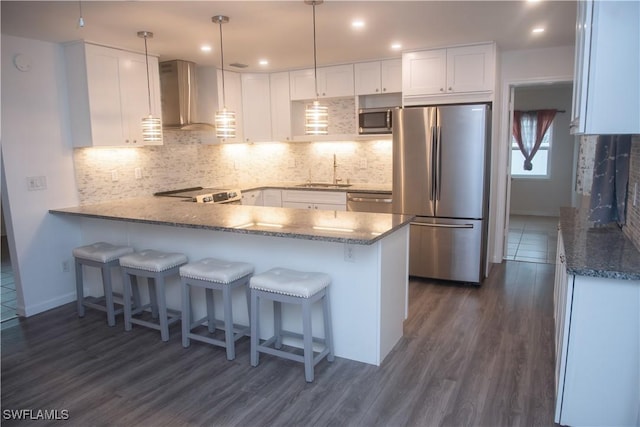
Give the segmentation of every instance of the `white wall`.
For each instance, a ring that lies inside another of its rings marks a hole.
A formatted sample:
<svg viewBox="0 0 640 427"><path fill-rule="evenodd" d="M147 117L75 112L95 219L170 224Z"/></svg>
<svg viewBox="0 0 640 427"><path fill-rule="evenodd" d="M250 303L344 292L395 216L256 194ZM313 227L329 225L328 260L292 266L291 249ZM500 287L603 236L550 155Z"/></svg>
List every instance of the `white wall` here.
<svg viewBox="0 0 640 427"><path fill-rule="evenodd" d="M29 316L75 300L75 291L71 250L81 241L79 227L47 213L49 209L77 205L78 199L73 166L73 153L69 136L65 77L62 51L60 45L2 35L1 46L2 69L1 80L2 161L4 174L2 199L8 233L13 266L18 287L18 314ZM27 177L46 176L47 189L39 191L27 191ZM32 63L29 71L19 71L12 63L17 54L25 55ZM70 262L70 272L62 272L62 261Z"/></svg>
<svg viewBox="0 0 640 427"><path fill-rule="evenodd" d="M501 52L499 60L500 74L500 93L493 112L500 117L498 133L498 137L493 144L491 212L489 227L489 235L496 237L489 242L489 257L491 262L498 263L502 261L504 249L505 202L507 198L507 156L510 152L509 127L509 95L511 86L550 81L573 81L574 55L574 46L569 46L551 48L522 50Z"/></svg>
<svg viewBox="0 0 640 427"><path fill-rule="evenodd" d="M524 178L512 177L511 185L510 214L517 214L551 216L559 216L560 207L572 206L572 188L574 172L574 137L569 132L572 98L572 85L550 85L516 88L515 93L515 110L557 109L566 111L557 113L554 119L551 149L549 155L549 177L544 179L536 178ZM533 163L537 162L534 156Z"/></svg>

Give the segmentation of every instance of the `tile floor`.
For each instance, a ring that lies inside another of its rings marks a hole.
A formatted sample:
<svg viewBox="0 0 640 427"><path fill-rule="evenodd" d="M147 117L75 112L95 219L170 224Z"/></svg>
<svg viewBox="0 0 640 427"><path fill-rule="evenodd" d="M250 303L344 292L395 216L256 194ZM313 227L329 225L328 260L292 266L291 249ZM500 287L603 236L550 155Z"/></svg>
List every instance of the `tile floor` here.
<svg viewBox="0 0 640 427"><path fill-rule="evenodd" d="M0 264L0 287L1 291L0 296L0 306L1 312L0 321L4 321L16 317L16 291L15 287L14 276L9 258L3 257Z"/></svg>
<svg viewBox="0 0 640 427"><path fill-rule="evenodd" d="M510 217L507 250L507 255L504 259L511 260L538 263L555 263L557 240L557 228L559 217L526 216L524 215L511 215Z"/></svg>

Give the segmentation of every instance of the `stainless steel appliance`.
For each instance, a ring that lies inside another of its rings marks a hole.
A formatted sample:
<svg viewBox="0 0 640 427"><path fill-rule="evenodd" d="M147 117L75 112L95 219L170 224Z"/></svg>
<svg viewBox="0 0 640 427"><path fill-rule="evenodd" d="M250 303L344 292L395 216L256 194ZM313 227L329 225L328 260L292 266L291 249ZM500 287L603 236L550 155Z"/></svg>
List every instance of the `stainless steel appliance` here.
<svg viewBox="0 0 640 427"><path fill-rule="evenodd" d="M360 109L358 112L358 130L359 134L390 134L392 131L392 112L393 108L385 107L387 108L378 108Z"/></svg>
<svg viewBox="0 0 640 427"><path fill-rule="evenodd" d="M154 196L169 197L179 198L185 201L200 203L207 203L222 204L226 203L233 204L241 204L242 195L240 189L223 189L195 187L173 190L154 193Z"/></svg>
<svg viewBox="0 0 640 427"><path fill-rule="evenodd" d="M392 195L388 193L369 193L354 192L350 193L347 193L347 211L382 213L392 213Z"/></svg>
<svg viewBox="0 0 640 427"><path fill-rule="evenodd" d="M481 283L485 273L488 205L488 171L491 109L489 104L452 105L404 108L393 111L393 212L417 216L410 229L410 250L409 275L464 282Z"/></svg>

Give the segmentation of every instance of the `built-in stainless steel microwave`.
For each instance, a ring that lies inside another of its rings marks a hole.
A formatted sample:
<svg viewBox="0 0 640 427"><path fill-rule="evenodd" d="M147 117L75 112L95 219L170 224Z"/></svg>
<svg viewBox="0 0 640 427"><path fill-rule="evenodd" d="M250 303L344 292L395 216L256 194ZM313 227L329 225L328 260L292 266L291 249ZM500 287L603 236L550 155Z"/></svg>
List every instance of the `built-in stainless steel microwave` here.
<svg viewBox="0 0 640 427"><path fill-rule="evenodd" d="M359 134L390 134L392 131L392 112L393 108L389 107L381 108L360 109L359 112L358 123Z"/></svg>

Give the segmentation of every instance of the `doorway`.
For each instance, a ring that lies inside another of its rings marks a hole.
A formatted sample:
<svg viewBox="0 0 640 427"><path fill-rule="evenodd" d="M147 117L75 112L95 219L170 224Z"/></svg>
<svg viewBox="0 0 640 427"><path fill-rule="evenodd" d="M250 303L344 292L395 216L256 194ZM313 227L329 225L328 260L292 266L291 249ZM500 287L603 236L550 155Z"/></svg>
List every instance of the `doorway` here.
<svg viewBox="0 0 640 427"><path fill-rule="evenodd" d="M574 149L575 139L569 132L572 98L572 82L544 82L546 83L524 84L511 86L511 110L531 111L546 109L558 109L544 144L532 159L533 171L525 171L523 167L524 157L517 146L511 140L512 111L509 129L508 172L508 186L505 217L506 227L504 259L538 263L555 263L557 236L557 227L560 207L571 206L572 202L575 171Z"/></svg>

